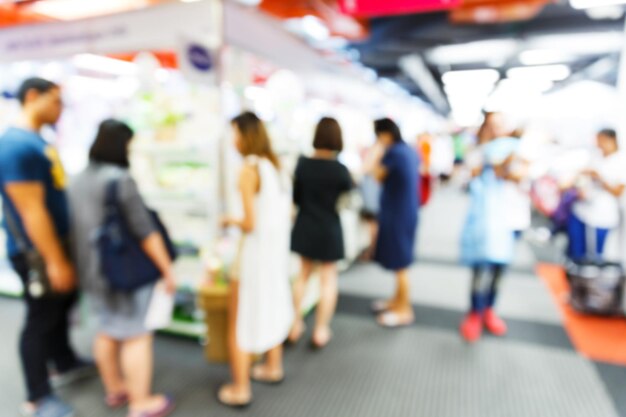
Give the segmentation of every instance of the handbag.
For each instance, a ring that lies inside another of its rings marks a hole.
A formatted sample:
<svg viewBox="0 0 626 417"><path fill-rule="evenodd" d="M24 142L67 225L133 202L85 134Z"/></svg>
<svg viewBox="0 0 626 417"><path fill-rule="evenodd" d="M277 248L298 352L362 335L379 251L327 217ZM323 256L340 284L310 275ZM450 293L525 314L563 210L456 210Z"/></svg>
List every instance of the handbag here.
<svg viewBox="0 0 626 417"><path fill-rule="evenodd" d="M421 174L419 177L418 195L421 208L426 205L427 205L431 198L432 194L432 176L429 174Z"/></svg>
<svg viewBox="0 0 626 417"><path fill-rule="evenodd" d="M622 305L626 276L623 266L619 263L605 261L593 253L591 248L596 248L596 234L593 228L587 227L585 231L588 251L586 259L580 260L570 260L566 266L566 273L570 286L570 304L576 311L585 314L604 316L619 316L623 314Z"/></svg>
<svg viewBox="0 0 626 417"><path fill-rule="evenodd" d="M606 316L618 316L622 314L622 296L626 279L622 265L615 263L589 260L587 261L570 261L566 267L567 276L570 284L570 304L576 311L586 314Z"/></svg>
<svg viewBox="0 0 626 417"><path fill-rule="evenodd" d="M559 208L562 201L562 196L559 184L552 176L545 176L535 180L532 186L530 194L531 200L535 208L545 217L552 218Z"/></svg>
<svg viewBox="0 0 626 417"><path fill-rule="evenodd" d="M579 200L578 192L574 189L570 189L562 192L561 198L557 207L553 213L551 217L554 224L556 230L565 231L573 209L574 204Z"/></svg>
<svg viewBox="0 0 626 417"><path fill-rule="evenodd" d="M140 241L132 232L125 219L118 200L118 192L119 184L117 180L113 180L107 184L105 198L105 217L104 222L97 232L96 239L97 250L100 257L101 271L108 283L111 290L117 292L132 292L142 287L157 282L161 277L161 272L143 249ZM175 261L177 254L174 245L165 227L156 212L148 210L157 230L162 236L171 259Z"/></svg>
<svg viewBox="0 0 626 417"><path fill-rule="evenodd" d="M47 274L45 261L38 250L28 243L28 239L20 229L16 219L5 204L3 207L3 212L6 224L8 229L15 241L19 252L23 255L28 267L28 274L24 283L24 289L32 299L39 299L59 295L53 289ZM66 254L70 254L69 247L69 241L65 239L61 241L62 247Z"/></svg>

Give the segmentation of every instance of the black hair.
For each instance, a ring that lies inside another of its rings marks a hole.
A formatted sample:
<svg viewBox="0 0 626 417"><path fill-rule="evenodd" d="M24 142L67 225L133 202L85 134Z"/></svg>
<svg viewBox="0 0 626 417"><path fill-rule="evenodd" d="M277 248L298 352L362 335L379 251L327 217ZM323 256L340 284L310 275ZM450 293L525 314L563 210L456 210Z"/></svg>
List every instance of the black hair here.
<svg viewBox="0 0 626 417"><path fill-rule="evenodd" d="M388 133L392 136L394 143L404 142L403 141L400 129L396 123L392 120L388 118L385 118L374 121L374 128L376 135L383 133Z"/></svg>
<svg viewBox="0 0 626 417"><path fill-rule="evenodd" d="M96 138L90 150L89 156L91 161L95 162L113 164L125 168L130 167L128 146L134 135L133 130L126 124L118 120L112 119L107 119L100 124Z"/></svg>
<svg viewBox="0 0 626 417"><path fill-rule="evenodd" d="M617 141L617 133L615 129L607 128L606 128L599 131L598 134L599 135L607 137L615 141Z"/></svg>
<svg viewBox="0 0 626 417"><path fill-rule="evenodd" d="M54 89L59 88L57 84L45 79L37 77L32 77L34 78L29 78L23 81L16 95L17 98L22 105L26 104L25 103L26 97L29 91L34 90L41 94L46 93Z"/></svg>

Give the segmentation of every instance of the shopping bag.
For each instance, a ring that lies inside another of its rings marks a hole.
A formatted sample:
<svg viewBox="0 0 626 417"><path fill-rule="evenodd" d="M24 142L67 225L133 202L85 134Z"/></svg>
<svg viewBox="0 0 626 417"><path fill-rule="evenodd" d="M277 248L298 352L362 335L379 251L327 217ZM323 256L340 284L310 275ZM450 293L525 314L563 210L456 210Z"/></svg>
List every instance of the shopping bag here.
<svg viewBox="0 0 626 417"><path fill-rule="evenodd" d="M174 307L174 295L167 292L165 286L162 284L158 284L154 288L145 319L145 325L148 330L160 330L169 326L172 322L172 318Z"/></svg>
<svg viewBox="0 0 626 417"><path fill-rule="evenodd" d="M622 298L626 279L624 271L620 264L600 261L585 260L587 261L570 261L566 266L567 275L570 285L570 304L577 311L584 314L607 316L617 316L623 314L622 305Z"/></svg>
<svg viewBox="0 0 626 417"><path fill-rule="evenodd" d="M562 199L560 187L556 179L550 176L545 176L535 180L532 186L530 194L531 200L535 208L543 215L550 218L554 216L563 201ZM561 211L568 208L564 205L561 209Z"/></svg>
<svg viewBox="0 0 626 417"><path fill-rule="evenodd" d="M432 194L432 177L429 173L420 175L419 188L419 192L418 194L420 202L420 206L424 206L427 205L431 198Z"/></svg>

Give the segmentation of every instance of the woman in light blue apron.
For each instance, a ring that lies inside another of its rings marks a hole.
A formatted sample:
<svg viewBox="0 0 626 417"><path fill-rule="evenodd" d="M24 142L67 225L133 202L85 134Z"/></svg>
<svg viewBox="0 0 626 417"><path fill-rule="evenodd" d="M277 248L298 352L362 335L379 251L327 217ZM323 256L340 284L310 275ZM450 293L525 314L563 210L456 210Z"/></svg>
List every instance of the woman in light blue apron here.
<svg viewBox="0 0 626 417"><path fill-rule="evenodd" d="M519 139L507 137L493 140L482 146L480 150L482 163L469 187L470 195L470 205L461 240L461 250L462 262L472 269L471 309L461 324L461 334L468 342L475 342L480 338L484 325L493 334L503 336L507 330L506 323L496 315L494 309L499 285L506 268L513 261L515 242L515 233L511 227L506 214L508 204L505 189L511 157L517 149Z"/></svg>

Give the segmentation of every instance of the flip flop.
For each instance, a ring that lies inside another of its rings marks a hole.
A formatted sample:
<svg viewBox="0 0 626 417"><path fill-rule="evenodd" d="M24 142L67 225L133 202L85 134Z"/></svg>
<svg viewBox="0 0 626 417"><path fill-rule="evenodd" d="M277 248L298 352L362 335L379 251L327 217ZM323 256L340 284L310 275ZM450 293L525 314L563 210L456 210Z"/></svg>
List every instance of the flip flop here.
<svg viewBox="0 0 626 417"><path fill-rule="evenodd" d="M129 403L129 397L127 393L119 393L117 394L110 394L105 397L105 403L108 408L113 409L118 409L127 406Z"/></svg>
<svg viewBox="0 0 626 417"><path fill-rule="evenodd" d="M398 328L411 326L415 320L413 313L404 317L394 312L388 311L381 314L377 318L377 323L381 326L387 328Z"/></svg>
<svg viewBox="0 0 626 417"><path fill-rule="evenodd" d="M298 333L298 337L294 339L288 337L286 341L285 340L285 345L290 346L295 346L306 332L307 331L307 327L305 323L303 323L301 328L299 332ZM291 331L290 333L289 337L290 335L291 337Z"/></svg>
<svg viewBox="0 0 626 417"><path fill-rule="evenodd" d="M274 375L267 376L269 375L263 369L263 365L257 365L252 368L251 375L251 379L256 382L269 385L279 385L283 383L285 378L283 373L277 373Z"/></svg>
<svg viewBox="0 0 626 417"><path fill-rule="evenodd" d="M165 402L162 407L156 410L152 411L133 411L129 412L128 417L165 417L170 415L174 410L176 405L174 401L171 397L167 396L165 398Z"/></svg>
<svg viewBox="0 0 626 417"><path fill-rule="evenodd" d="M228 385L220 387L217 393L217 399L219 403L225 406L237 409L244 409L250 406L252 402L252 395L245 396L239 396L232 393L232 387Z"/></svg>

